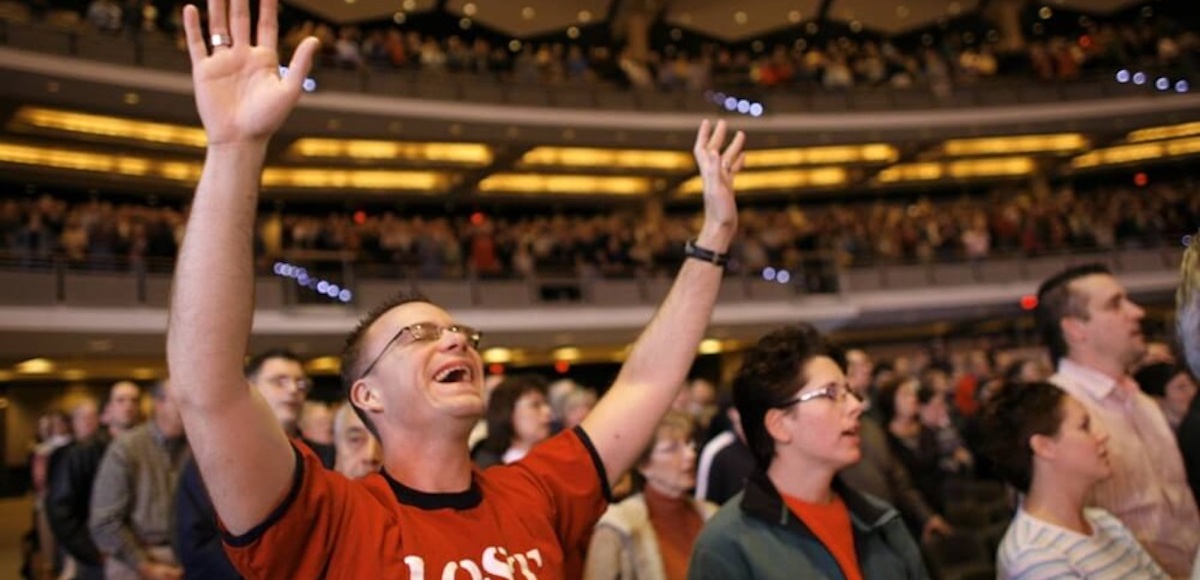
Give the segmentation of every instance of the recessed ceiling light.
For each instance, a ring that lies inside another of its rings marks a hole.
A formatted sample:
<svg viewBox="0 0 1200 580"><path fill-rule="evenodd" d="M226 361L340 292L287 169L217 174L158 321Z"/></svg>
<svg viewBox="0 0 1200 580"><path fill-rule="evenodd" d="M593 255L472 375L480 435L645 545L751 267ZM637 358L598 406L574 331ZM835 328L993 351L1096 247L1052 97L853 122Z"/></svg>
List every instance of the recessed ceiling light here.
<svg viewBox="0 0 1200 580"><path fill-rule="evenodd" d="M578 21L581 23L589 23L593 19L593 15L591 11L587 10L581 10L578 14Z"/></svg>
<svg viewBox="0 0 1200 580"><path fill-rule="evenodd" d="M477 8L476 4L472 2L467 2L469 3L464 4L462 8L463 14L469 16L473 16L477 13Z"/></svg>
<svg viewBox="0 0 1200 580"><path fill-rule="evenodd" d="M124 96L123 100L125 104L130 105L137 105L140 101L140 94L133 92L127 92Z"/></svg>
<svg viewBox="0 0 1200 580"><path fill-rule="evenodd" d="M568 37L572 39L578 39L580 35L580 31L578 27L574 26L568 27L566 32Z"/></svg>
<svg viewBox="0 0 1200 580"><path fill-rule="evenodd" d="M402 4L402 8L406 11L413 11L416 7L416 0L404 0Z"/></svg>
<svg viewBox="0 0 1200 580"><path fill-rule="evenodd" d="M789 22L794 23L792 24L799 23L802 19L802 13L797 10L791 10L788 14L788 18Z"/></svg>
<svg viewBox="0 0 1200 580"><path fill-rule="evenodd" d="M525 6L521 11L521 15L523 19L527 20L531 20L536 17L536 13L535 9L531 6Z"/></svg>
<svg viewBox="0 0 1200 580"><path fill-rule="evenodd" d="M746 12L742 11L738 11L734 13L733 18L735 22L740 25L744 25L748 20L748 16Z"/></svg>

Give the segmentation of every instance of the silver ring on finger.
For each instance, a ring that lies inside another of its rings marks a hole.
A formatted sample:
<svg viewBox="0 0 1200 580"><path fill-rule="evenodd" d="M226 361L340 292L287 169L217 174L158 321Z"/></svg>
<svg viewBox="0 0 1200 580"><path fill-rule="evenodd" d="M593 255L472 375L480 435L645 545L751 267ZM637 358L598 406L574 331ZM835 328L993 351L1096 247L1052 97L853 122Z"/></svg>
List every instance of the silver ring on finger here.
<svg viewBox="0 0 1200 580"><path fill-rule="evenodd" d="M232 46L232 40L230 36L226 34L213 33L210 38L212 48L214 49L222 47L228 47Z"/></svg>

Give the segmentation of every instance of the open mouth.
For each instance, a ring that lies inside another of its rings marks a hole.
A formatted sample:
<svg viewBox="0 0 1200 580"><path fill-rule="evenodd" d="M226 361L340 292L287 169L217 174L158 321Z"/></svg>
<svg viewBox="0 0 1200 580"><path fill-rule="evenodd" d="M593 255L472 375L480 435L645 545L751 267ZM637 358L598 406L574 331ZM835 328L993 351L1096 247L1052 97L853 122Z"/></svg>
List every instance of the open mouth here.
<svg viewBox="0 0 1200 580"><path fill-rule="evenodd" d="M469 368L465 363L447 367L438 372L434 377L435 382L446 384L462 382L471 379L471 373Z"/></svg>

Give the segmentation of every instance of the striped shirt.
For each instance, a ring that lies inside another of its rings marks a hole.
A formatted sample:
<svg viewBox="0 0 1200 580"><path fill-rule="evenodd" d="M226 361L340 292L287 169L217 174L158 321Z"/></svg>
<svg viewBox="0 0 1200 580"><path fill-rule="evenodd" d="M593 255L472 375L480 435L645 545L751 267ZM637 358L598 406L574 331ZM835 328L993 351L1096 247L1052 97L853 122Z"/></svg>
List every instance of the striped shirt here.
<svg viewBox="0 0 1200 580"><path fill-rule="evenodd" d="M1116 379L1063 358L1051 380L1086 408L1094 424L1110 435L1106 445L1114 474L1095 485L1091 505L1102 508L1120 520L1163 569L1173 577L1187 577L1200 544L1200 515L1188 484L1176 438L1157 404L1140 390L1129 376Z"/></svg>
<svg viewBox="0 0 1200 580"><path fill-rule="evenodd" d="M1046 522L1030 515L1021 507L999 546L997 558L998 578L1016 580L1044 580L1078 578L1090 580L1167 579L1167 575L1138 543L1128 529L1117 519L1102 509L1086 508L1083 514L1093 531L1089 537Z"/></svg>

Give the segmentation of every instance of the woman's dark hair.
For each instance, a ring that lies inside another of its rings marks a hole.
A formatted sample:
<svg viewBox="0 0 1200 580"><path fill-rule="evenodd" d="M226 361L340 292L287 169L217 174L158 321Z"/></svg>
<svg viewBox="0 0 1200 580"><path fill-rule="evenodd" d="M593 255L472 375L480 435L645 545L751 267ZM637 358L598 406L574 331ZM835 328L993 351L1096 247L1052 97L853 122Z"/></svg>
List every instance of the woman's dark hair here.
<svg viewBox="0 0 1200 580"><path fill-rule="evenodd" d="M745 436L759 468L763 470L768 468L774 456L774 440L765 428L765 416L769 410L785 405L808 381L802 372L809 361L818 356L830 357L844 373L846 366L845 357L840 349L828 343L814 327L801 323L780 328L765 335L745 353L742 364L733 381L734 402L740 416Z"/></svg>
<svg viewBox="0 0 1200 580"><path fill-rule="evenodd" d="M488 432L486 439L479 445L483 450L500 455L506 452L511 445L516 434L512 418L517 402L527 393L536 392L547 395L548 383L543 376L532 374L507 376L491 393L485 415Z"/></svg>
<svg viewBox="0 0 1200 580"><path fill-rule="evenodd" d="M885 381L880 385L878 393L874 403L878 406L884 425L890 423L896 416L896 407L895 400L900 389L911 382L917 382L916 379L909 377L894 377ZM920 383L918 382L918 399L920 395Z"/></svg>
<svg viewBox="0 0 1200 580"><path fill-rule="evenodd" d="M1035 434L1052 437L1058 434L1063 417L1063 403L1067 395L1055 385L1045 382L1032 382L1028 383L1006 382L985 402L982 411L982 445L984 453L993 461L996 472L1004 479L1022 492L1028 492L1033 478L1033 452L1030 441Z"/></svg>

